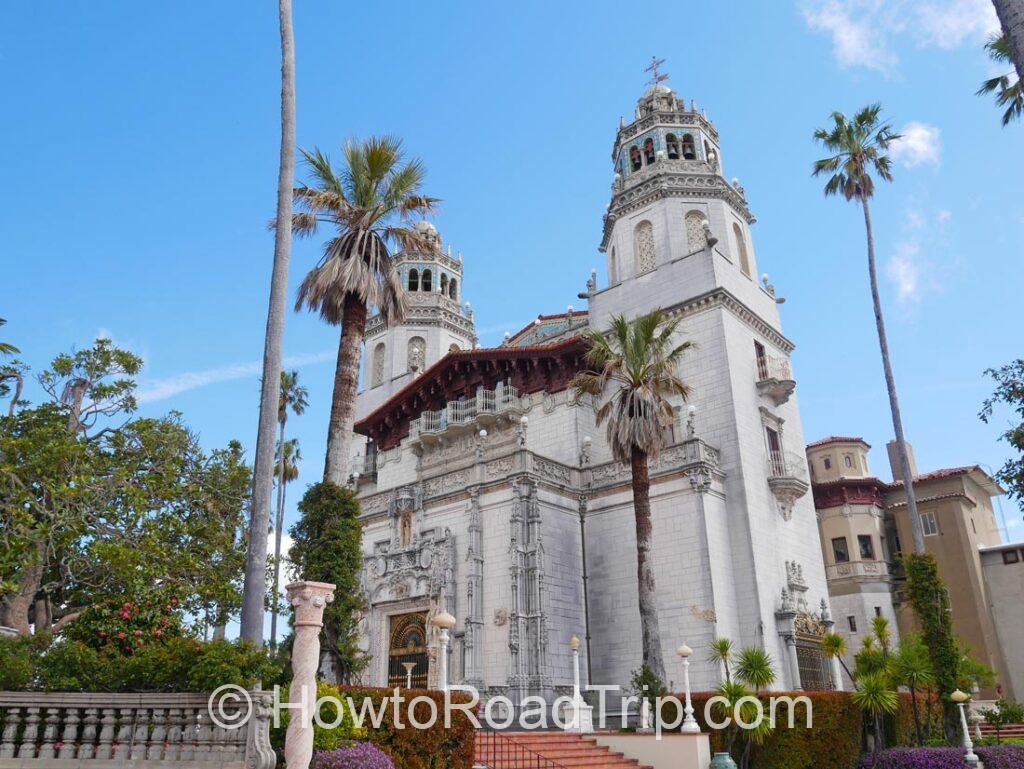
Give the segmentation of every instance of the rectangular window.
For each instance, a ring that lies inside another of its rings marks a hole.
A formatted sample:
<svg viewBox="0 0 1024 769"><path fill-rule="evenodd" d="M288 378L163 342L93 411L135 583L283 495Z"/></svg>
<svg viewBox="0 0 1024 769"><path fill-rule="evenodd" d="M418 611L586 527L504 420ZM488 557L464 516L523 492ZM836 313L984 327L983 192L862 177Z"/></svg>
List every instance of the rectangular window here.
<svg viewBox="0 0 1024 769"><path fill-rule="evenodd" d="M1019 562L1019 556L1018 551L1014 550L1004 551L1002 554L1004 564L1014 564Z"/></svg>
<svg viewBox="0 0 1024 769"><path fill-rule="evenodd" d="M939 534L936 518L933 512L920 513L920 518L924 535L925 536L934 536Z"/></svg>
<svg viewBox="0 0 1024 769"><path fill-rule="evenodd" d="M846 537L832 538L832 546L834 557L836 563L848 563L850 559L849 554L848 545Z"/></svg>
<svg viewBox="0 0 1024 769"><path fill-rule="evenodd" d="M873 543L871 535L858 535L858 542L860 554L860 558L863 560L874 560L875 558Z"/></svg>
<svg viewBox="0 0 1024 769"><path fill-rule="evenodd" d="M849 631L853 633L857 633L857 625L855 616L848 616Z"/></svg>
<svg viewBox="0 0 1024 769"><path fill-rule="evenodd" d="M881 617L882 615L882 610L880 606L875 606L874 608L875 616L877 617Z"/></svg>
<svg viewBox="0 0 1024 769"><path fill-rule="evenodd" d="M892 532L892 538L893 556L896 558L900 558L902 555L902 549L897 530L893 529Z"/></svg>
<svg viewBox="0 0 1024 769"><path fill-rule="evenodd" d="M971 521L972 530L974 534L977 534L977 531L975 521L972 516Z"/></svg>

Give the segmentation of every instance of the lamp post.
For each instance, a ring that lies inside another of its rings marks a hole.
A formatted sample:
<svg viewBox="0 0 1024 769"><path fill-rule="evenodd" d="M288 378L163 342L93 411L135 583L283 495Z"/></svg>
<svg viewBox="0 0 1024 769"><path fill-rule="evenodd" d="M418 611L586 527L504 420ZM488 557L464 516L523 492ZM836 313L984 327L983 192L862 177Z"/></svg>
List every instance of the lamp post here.
<svg viewBox="0 0 1024 769"><path fill-rule="evenodd" d="M700 728L694 717L694 710L691 699L691 691L689 673L689 668L690 664L689 659L693 653L693 649L684 643L677 648L676 653L682 659L684 678L684 689L686 702L685 707L685 717L681 729L682 733L700 733Z"/></svg>
<svg viewBox="0 0 1024 769"><path fill-rule="evenodd" d="M438 687L442 691L448 691L448 666L447 653L449 638L449 632L456 624L456 618L445 611L436 615L432 620L432 624L439 629Z"/></svg>
<svg viewBox="0 0 1024 769"><path fill-rule="evenodd" d="M970 737L968 724L966 716L965 705L971 698L969 694L958 689L950 695L950 699L958 705L963 734L963 746L967 751L964 759L967 764L971 766L977 766L980 760L973 750L973 743Z"/></svg>
<svg viewBox="0 0 1024 769"><path fill-rule="evenodd" d="M573 668L573 695L572 699L573 709L573 720L568 731L584 733L593 732L592 708L583 699L581 692L580 678L579 655L580 639L574 635L570 641L570 648L572 652Z"/></svg>

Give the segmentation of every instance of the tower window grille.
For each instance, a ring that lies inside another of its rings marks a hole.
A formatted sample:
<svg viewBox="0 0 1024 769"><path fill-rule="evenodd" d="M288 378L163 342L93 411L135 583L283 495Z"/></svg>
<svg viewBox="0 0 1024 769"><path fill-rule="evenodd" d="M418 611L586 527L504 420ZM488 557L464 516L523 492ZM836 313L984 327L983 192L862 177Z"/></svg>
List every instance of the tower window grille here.
<svg viewBox="0 0 1024 769"><path fill-rule="evenodd" d="M637 225L634 235L637 269L638 274L649 272L656 267L656 256L652 222L645 220Z"/></svg>

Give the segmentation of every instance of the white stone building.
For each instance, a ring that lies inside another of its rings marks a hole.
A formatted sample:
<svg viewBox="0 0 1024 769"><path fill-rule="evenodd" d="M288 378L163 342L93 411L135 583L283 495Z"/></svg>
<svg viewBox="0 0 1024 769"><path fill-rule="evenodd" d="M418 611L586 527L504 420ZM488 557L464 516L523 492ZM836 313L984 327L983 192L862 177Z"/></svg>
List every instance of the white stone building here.
<svg viewBox="0 0 1024 769"><path fill-rule="evenodd" d="M696 690L717 685L722 671L707 661L706 649L715 636L765 648L777 664L779 688L831 688L832 668L820 654L819 636L830 623L825 576L803 451L804 441L789 358L793 343L782 333L775 290L757 277L750 214L742 187L723 178L718 131L704 114L661 84L639 98L634 121L619 126L613 151L615 177L600 246L607 259L607 284L588 281L585 310L543 316L497 348L478 350L469 305L458 306L464 269L429 224L419 225L437 239L435 253L401 255L398 265L412 292L413 313L404 324L386 329L373 317L368 330L356 430L363 437L354 466L363 513L367 612L362 624L365 648L372 657L367 684L404 683L410 664L415 683L426 684L436 675L430 615L445 609L457 618L449 667L453 681L474 683L487 694L552 696L571 683L570 638L579 635L585 680L626 686L641 657L634 523L628 466L614 462L590 404L573 404L567 383L583 366L583 327L606 328L614 313L634 317L658 307L683 318L681 335L697 344L682 363L681 377L694 389L690 404L680 402L667 447L651 468L654 554L659 615L669 685L681 686L682 667L673 650L684 641L697 650L691 675Z"/></svg>

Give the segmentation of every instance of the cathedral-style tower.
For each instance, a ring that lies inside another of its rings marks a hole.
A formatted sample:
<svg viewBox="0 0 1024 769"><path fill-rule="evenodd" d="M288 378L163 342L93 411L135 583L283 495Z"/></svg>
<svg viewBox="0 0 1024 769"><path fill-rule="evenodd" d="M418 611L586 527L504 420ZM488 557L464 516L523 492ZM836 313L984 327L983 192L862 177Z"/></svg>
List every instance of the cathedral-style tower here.
<svg viewBox="0 0 1024 769"><path fill-rule="evenodd" d="M759 282L750 227L755 223L741 185L724 177L718 130L704 112L661 83L658 75L638 101L633 121L620 121L612 152L614 179L599 249L607 256L607 286L600 289L592 279L588 292L590 325L606 329L613 314L633 318L657 308L682 319L680 335L697 346L683 357L680 374L694 392L680 413L691 412L685 430L720 450L720 485L691 479L693 494L652 503L656 561L684 563L670 581L658 575L657 592L667 657L681 640L702 649L715 637L729 637L739 645L761 646L771 653L779 673L779 686L828 689L835 674L820 653L820 636L832 623L803 446L803 437L790 360L793 343L782 334L776 292L765 277ZM620 680L626 673L615 656L604 657L594 648L594 676ZM603 607L603 593L593 577L591 625L613 618L614 607ZM629 538L628 515L623 516L609 542ZM613 557L595 545L587 549L597 559ZM609 525L596 518L588 525L597 530Z"/></svg>

